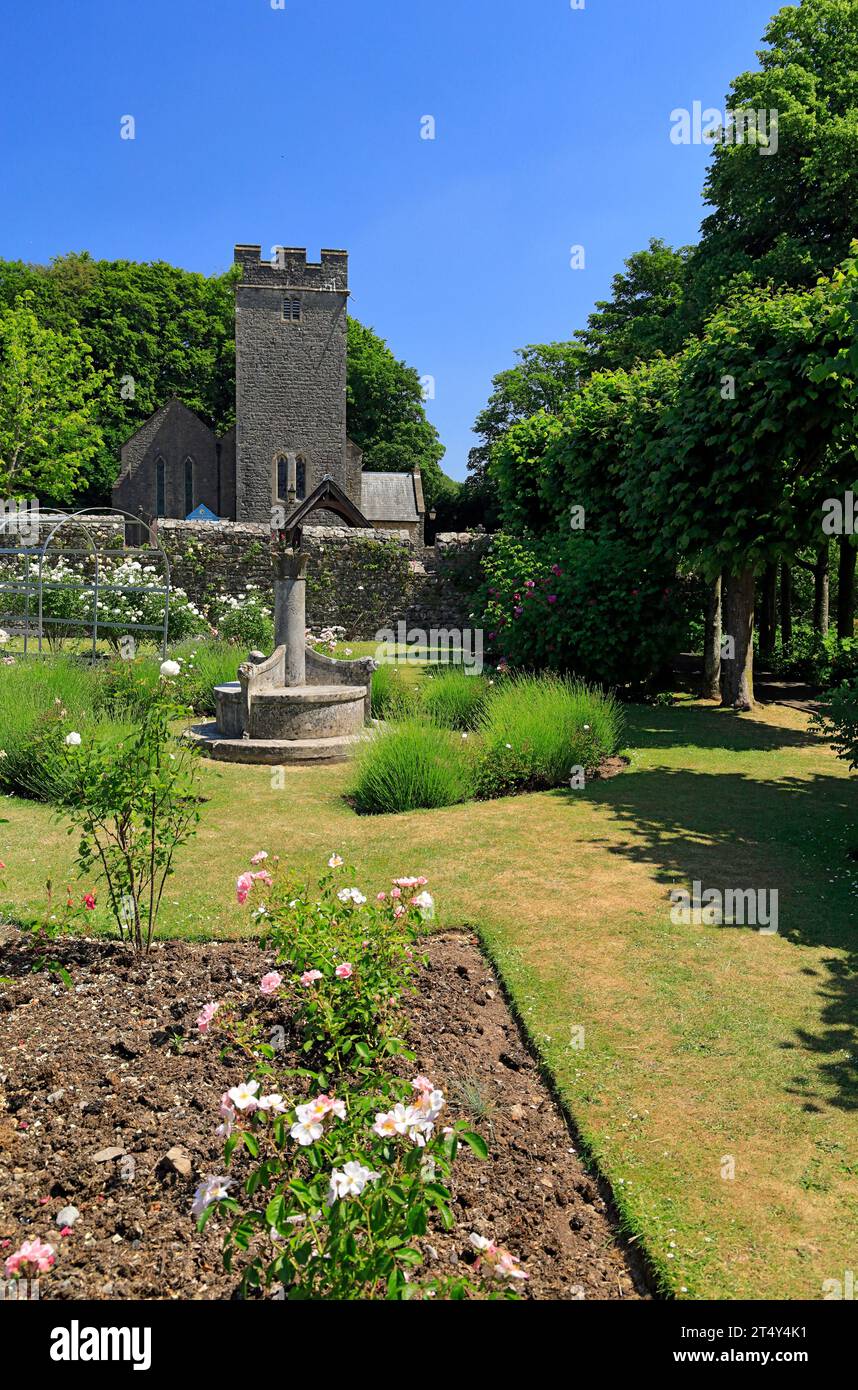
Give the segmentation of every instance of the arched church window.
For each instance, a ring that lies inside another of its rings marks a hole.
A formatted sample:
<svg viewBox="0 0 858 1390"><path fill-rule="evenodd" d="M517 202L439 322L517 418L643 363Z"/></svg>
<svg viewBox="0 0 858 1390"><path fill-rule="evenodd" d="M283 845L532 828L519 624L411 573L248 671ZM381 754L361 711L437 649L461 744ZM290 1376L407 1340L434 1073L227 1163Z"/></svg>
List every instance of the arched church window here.
<svg viewBox="0 0 858 1390"><path fill-rule="evenodd" d="M276 500L285 503L288 499L288 458L284 455L280 455L276 462L277 475L276 480ZM306 498L306 465L304 459L299 456L296 461L296 500L301 501Z"/></svg>
<svg viewBox="0 0 858 1390"><path fill-rule="evenodd" d="M164 517L166 513L166 462L160 455L156 460L155 467L155 483L156 487L155 510L156 517Z"/></svg>
<svg viewBox="0 0 858 1390"><path fill-rule="evenodd" d="M189 457L185 459L184 470L185 516L189 515L194 509L194 465L192 459Z"/></svg>

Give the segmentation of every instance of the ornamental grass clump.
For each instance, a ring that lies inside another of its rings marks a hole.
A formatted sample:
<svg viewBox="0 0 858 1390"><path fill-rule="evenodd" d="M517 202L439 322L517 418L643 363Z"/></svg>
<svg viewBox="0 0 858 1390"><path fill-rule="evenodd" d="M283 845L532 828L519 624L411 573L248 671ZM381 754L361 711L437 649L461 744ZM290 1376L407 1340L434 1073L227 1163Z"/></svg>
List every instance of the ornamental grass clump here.
<svg viewBox="0 0 858 1390"><path fill-rule="evenodd" d="M424 877L403 877L374 895L355 886L339 855L333 854L317 886L298 883L275 858L260 850L236 882L237 898L266 929L266 943L277 947L277 968L265 973L256 992L266 1011L258 1017L245 1001L232 1007L209 1001L196 1020L199 1033L245 1060L249 1078L222 1094L216 1133L224 1142L224 1166L232 1172L211 1174L198 1185L191 1210L201 1229L219 1214L228 1218L223 1259L230 1272L240 1262L242 1292L297 1301L509 1297L527 1276L513 1254L477 1232L469 1236L475 1263L459 1265L452 1275L424 1276L425 1238L455 1226L451 1174L462 1144L481 1160L489 1154L484 1140L462 1121L446 1124L444 1091L424 1074L407 1080L394 1072L393 1058L414 1060L390 1028L416 966L415 947L435 908ZM277 1051L268 1042L272 1007L284 1007L282 1033L299 1037L305 1066L277 1071Z"/></svg>
<svg viewBox="0 0 858 1390"><path fill-rule="evenodd" d="M416 701L414 689L407 683L398 667L391 663L381 663L372 674L371 691L371 715L374 720L394 720L406 718L414 712Z"/></svg>
<svg viewBox="0 0 858 1390"><path fill-rule="evenodd" d="M421 688L421 700L423 709L428 717L439 726L458 731L475 729L480 721L490 689L488 680L479 674L468 674L463 667L452 667L448 669L438 668L429 674Z"/></svg>
<svg viewBox="0 0 858 1390"><path fill-rule="evenodd" d="M350 793L358 814L379 814L449 806L468 800L474 795L474 777L473 760L466 739L437 725L410 718L380 730L367 740L356 759Z"/></svg>
<svg viewBox="0 0 858 1390"><path fill-rule="evenodd" d="M56 730L62 724L89 729L97 724L95 682L92 668L68 658L53 657L23 661L4 668L0 685L0 790L32 799L52 801L62 781L63 770L54 754L57 747Z"/></svg>
<svg viewBox="0 0 858 1390"><path fill-rule="evenodd" d="M192 640L174 649L172 654L181 666L181 676L179 682L179 691L183 702L199 714L214 714L216 709L214 690L216 686L236 682L238 678L238 667L247 657L247 652L242 653L235 644L227 641L212 640L198 641Z"/></svg>
<svg viewBox="0 0 858 1390"><path fill-rule="evenodd" d="M617 751L622 729L622 713L615 699L582 683L554 675L526 676L512 677L494 690L479 725L479 756L476 771L477 796L487 798L523 791L568 785L577 771L590 776L604 759Z"/></svg>

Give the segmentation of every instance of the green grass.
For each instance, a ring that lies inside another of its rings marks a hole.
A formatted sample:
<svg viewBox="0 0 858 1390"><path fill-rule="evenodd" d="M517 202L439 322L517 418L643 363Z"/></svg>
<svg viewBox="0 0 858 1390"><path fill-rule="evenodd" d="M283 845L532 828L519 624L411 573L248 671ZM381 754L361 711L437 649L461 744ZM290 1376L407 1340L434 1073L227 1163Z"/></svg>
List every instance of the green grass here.
<svg viewBox="0 0 858 1390"><path fill-rule="evenodd" d="M161 933L197 939L248 935L250 923L234 901L234 878L258 848L280 852L297 871L315 875L334 849L357 866L364 892L376 892L401 873L426 874L437 903L440 927L477 929L590 1152L612 1184L625 1219L668 1291L692 1298L820 1298L822 1282L855 1268L858 1223L856 1027L856 868L847 851L858 843L858 783L797 711L773 706L746 717L683 703L671 709L629 708L624 742L631 766L617 778L568 789L383 817L358 817L342 796L355 770L348 766L287 769L284 790L263 767L204 766L205 804L199 838L182 853L164 903ZM17 919L40 911L46 878L67 882L74 847L47 807L6 798L0 805L0 857L6 861L3 907ZM780 934L764 937L752 929L675 925L670 922L668 889L698 879L709 885L779 889ZM735 1179L720 1177L725 1157L735 1159ZM584 1049L575 1048L576 1028L584 1028Z"/></svg>

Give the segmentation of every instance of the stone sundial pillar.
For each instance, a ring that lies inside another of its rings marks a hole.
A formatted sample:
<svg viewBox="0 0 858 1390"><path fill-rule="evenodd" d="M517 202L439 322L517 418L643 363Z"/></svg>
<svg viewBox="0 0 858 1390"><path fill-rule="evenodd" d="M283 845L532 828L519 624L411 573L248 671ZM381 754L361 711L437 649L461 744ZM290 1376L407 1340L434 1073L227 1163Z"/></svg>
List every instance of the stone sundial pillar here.
<svg viewBox="0 0 858 1390"><path fill-rule="evenodd" d="M308 555L292 548L276 557L274 577L275 647L285 646L285 683L287 687L304 686L306 682L305 634L306 630L306 574Z"/></svg>

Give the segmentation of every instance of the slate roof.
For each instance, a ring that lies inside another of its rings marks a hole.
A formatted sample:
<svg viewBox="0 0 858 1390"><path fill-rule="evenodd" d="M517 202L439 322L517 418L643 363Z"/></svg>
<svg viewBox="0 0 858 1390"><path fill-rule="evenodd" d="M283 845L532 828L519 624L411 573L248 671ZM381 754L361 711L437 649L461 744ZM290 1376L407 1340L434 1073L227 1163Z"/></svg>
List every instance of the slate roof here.
<svg viewBox="0 0 858 1390"><path fill-rule="evenodd" d="M411 473L364 472L362 474L361 504L360 510L372 522L417 522L420 516L415 491L415 480Z"/></svg>

